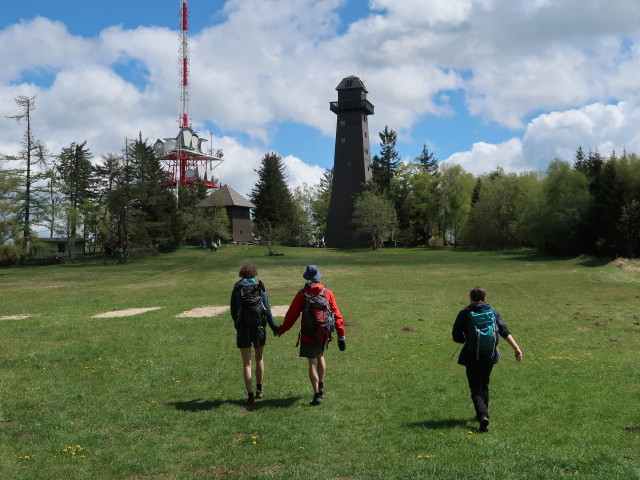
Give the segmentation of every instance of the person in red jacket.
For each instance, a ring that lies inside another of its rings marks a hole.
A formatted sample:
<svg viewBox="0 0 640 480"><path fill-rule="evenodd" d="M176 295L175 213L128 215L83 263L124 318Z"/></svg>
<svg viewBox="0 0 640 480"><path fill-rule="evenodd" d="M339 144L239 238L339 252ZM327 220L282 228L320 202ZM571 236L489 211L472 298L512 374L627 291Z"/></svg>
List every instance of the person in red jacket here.
<svg viewBox="0 0 640 480"><path fill-rule="evenodd" d="M301 333L299 338L300 348L299 356L308 359L309 377L314 393L310 406L320 405L324 394L324 379L326 372L326 366L324 352L331 340L329 332L323 337L314 337ZM319 282L322 277L316 265L308 265L302 277L307 281L302 290L308 295L317 295L323 292L328 301L335 323L335 330L338 336L338 345L341 352L346 349L344 322L332 291ZM279 336L291 329L301 314L306 304L305 297L300 290L294 298L285 316L284 323L279 327ZM305 322L303 317L301 323Z"/></svg>

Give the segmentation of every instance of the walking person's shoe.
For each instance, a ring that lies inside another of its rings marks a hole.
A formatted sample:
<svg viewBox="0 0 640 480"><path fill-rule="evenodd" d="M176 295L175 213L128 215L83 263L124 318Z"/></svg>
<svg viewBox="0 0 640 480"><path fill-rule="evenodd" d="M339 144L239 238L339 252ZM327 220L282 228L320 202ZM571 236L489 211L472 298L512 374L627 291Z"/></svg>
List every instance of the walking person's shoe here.
<svg viewBox="0 0 640 480"><path fill-rule="evenodd" d="M324 388L320 388L318 394L318 395L320 399L324 398Z"/></svg>
<svg viewBox="0 0 640 480"><path fill-rule="evenodd" d="M251 406L255 405L255 399L253 393L250 394L249 393L246 401L246 405Z"/></svg>
<svg viewBox="0 0 640 480"><path fill-rule="evenodd" d="M264 390L257 390L256 394L256 398L260 399L264 397L266 393Z"/></svg>
<svg viewBox="0 0 640 480"><path fill-rule="evenodd" d="M479 421L480 421L480 432L488 432L489 430L489 419L486 415L482 415Z"/></svg>
<svg viewBox="0 0 640 480"><path fill-rule="evenodd" d="M319 393L315 393L313 398L309 405L312 406L317 406L321 405L322 401L322 400Z"/></svg>

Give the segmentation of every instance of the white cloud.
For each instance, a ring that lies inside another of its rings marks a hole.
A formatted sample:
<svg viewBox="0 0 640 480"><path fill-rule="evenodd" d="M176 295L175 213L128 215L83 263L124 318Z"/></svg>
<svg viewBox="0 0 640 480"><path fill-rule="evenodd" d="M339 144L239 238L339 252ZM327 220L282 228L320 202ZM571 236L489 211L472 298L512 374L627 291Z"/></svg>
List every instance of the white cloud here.
<svg viewBox="0 0 640 480"><path fill-rule="evenodd" d="M617 104L608 104L596 103L577 109L540 115L529 123L522 139L514 138L499 144L475 143L470 151L456 153L446 159L446 163L459 164L468 171L475 174L486 173L500 167L509 172L532 171L544 171L550 162L556 158L572 163L577 149L581 146L585 152L598 150L603 156L608 156L614 151L640 152L640 133L637 127L640 122L640 104L629 102L621 102Z"/></svg>
<svg viewBox="0 0 640 480"><path fill-rule="evenodd" d="M522 136L493 145L478 140L470 151L457 153L448 158L479 174L499 166L515 170L544 168L555 156L570 157L580 143L587 148L640 150L636 133L638 98L636 79L640 73L640 3L626 0L587 3L582 0L370 0L371 14L341 30L339 10L358 0L226 0L216 23L190 35L190 116L196 125L215 124L217 147L224 149L226 161L218 168L221 180L245 195L251 190L260 158L271 149L281 124L299 123L333 137L336 120L327 105L338 97L334 89L342 78L353 73L364 78L377 113L368 120L373 141L386 124L397 131L401 140L419 137L439 142L429 134L414 134L425 116L451 115L447 91L465 91L466 108L480 121L522 130ZM108 27L91 38L72 35L62 23L39 17L0 29L0 44L12 47L0 49L0 108L5 116L19 113L13 99L19 95L37 95L33 132L55 153L72 142L85 140L96 156L121 150L125 138L139 134L148 139L175 136L179 111L178 52L179 39L175 29L156 27ZM278 151L285 159L291 184L315 183L322 173L322 167L310 165L314 158L330 158L333 152L308 158L293 158L288 151ZM7 120L0 130L0 153L12 153L23 132L22 126ZM30 79L47 76L45 85Z"/></svg>
<svg viewBox="0 0 640 480"><path fill-rule="evenodd" d="M500 167L507 171L520 171L524 170L522 163L523 158L522 143L519 139L515 138L499 144L491 144L483 142L478 142L473 145L471 151L456 153L445 160L444 163L451 164L457 164L463 167L467 171L476 175L490 172Z"/></svg>

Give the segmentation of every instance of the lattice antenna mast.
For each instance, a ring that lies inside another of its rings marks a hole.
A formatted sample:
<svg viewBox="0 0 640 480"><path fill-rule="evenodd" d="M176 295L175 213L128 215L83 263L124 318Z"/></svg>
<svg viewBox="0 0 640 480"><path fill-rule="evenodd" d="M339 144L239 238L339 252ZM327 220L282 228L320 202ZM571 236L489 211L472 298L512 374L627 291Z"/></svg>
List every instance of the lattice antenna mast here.
<svg viewBox="0 0 640 480"><path fill-rule="evenodd" d="M182 58L180 75L181 79L181 105L182 109L180 118L179 120L180 128L191 127L188 116L189 90L189 55L188 32L189 25L188 20L188 15L187 0L182 0L182 5L180 14L181 32L181 54Z"/></svg>

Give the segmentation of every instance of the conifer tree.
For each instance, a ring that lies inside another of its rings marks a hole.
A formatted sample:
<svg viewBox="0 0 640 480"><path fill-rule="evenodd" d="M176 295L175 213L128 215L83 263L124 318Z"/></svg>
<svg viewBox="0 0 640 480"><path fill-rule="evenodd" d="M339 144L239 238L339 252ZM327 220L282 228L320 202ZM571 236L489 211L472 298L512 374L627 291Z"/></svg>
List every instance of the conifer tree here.
<svg viewBox="0 0 640 480"><path fill-rule="evenodd" d="M258 180L251 192L250 199L255 206L254 217L257 232L267 227L279 230L287 238L291 231L291 222L295 215L292 195L286 183L285 167L280 156L274 152L266 154L262 158L260 167L257 171L258 175Z"/></svg>
<svg viewBox="0 0 640 480"><path fill-rule="evenodd" d="M380 192L388 192L391 181L400 162L400 156L396 149L397 135L395 131L389 129L386 125L385 129L379 133L381 150L379 155L374 155L371 163L373 183L377 186Z"/></svg>

